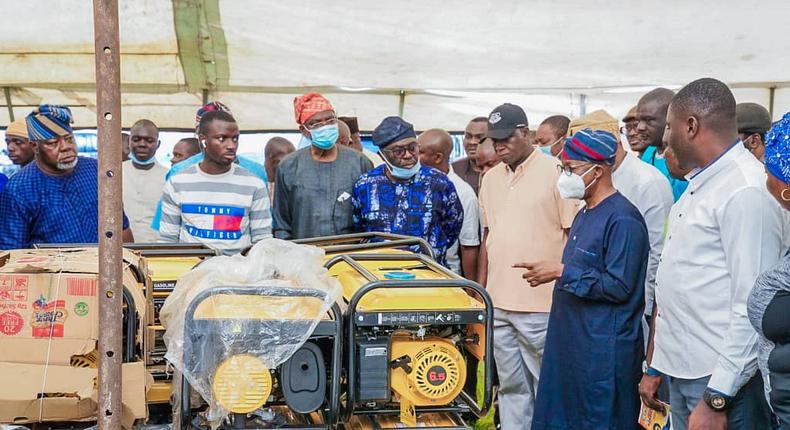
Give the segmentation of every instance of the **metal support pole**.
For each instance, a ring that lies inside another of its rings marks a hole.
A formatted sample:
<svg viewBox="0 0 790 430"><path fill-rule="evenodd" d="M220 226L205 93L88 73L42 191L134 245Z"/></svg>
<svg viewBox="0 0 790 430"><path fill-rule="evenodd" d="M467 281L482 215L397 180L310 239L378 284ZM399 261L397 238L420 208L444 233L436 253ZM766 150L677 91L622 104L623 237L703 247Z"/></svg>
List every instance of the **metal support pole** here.
<svg viewBox="0 0 790 430"><path fill-rule="evenodd" d="M98 409L97 414L99 430L116 430L121 428L122 397L121 376L122 344L122 272L123 268L122 251L121 115L120 102L120 54L118 8L118 0L94 0L95 57L98 142L99 260L99 329L98 350L99 356L98 379Z"/></svg>
<svg viewBox="0 0 790 430"><path fill-rule="evenodd" d="M4 91L5 99L9 115L9 121L12 122L15 120L12 101L9 87L4 87Z"/></svg>
<svg viewBox="0 0 790 430"><path fill-rule="evenodd" d="M405 101L406 93L404 90L401 90L399 94L399 99L398 116L403 117L405 105Z"/></svg>
<svg viewBox="0 0 790 430"><path fill-rule="evenodd" d="M768 108L772 121L774 116L775 98L776 86L771 86L769 89L769 104Z"/></svg>
<svg viewBox="0 0 790 430"><path fill-rule="evenodd" d="M579 97L579 108L580 116L585 116L587 112L587 95L585 94L580 94Z"/></svg>

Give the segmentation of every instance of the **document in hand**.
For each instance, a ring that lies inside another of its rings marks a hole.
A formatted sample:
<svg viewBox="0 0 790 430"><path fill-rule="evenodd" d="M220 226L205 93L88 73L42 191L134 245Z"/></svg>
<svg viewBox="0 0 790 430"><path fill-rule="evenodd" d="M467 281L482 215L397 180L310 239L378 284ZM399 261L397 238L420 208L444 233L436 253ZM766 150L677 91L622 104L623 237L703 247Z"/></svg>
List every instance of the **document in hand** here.
<svg viewBox="0 0 790 430"><path fill-rule="evenodd" d="M667 430L671 427L669 425L670 407L667 403L661 402L664 407L664 411L657 411L649 408L642 402L638 424L639 423L644 428L648 430Z"/></svg>

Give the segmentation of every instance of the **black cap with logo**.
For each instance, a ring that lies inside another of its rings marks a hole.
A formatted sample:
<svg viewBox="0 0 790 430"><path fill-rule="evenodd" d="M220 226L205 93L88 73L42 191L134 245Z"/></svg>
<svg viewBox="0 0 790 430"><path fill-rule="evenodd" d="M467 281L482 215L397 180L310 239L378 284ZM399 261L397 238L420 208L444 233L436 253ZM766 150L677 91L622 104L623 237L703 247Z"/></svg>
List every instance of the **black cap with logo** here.
<svg viewBox="0 0 790 430"><path fill-rule="evenodd" d="M492 111L488 118L488 129L487 136L496 139L505 139L511 136L516 129L529 126L526 114L522 108L518 106L508 103L499 106Z"/></svg>

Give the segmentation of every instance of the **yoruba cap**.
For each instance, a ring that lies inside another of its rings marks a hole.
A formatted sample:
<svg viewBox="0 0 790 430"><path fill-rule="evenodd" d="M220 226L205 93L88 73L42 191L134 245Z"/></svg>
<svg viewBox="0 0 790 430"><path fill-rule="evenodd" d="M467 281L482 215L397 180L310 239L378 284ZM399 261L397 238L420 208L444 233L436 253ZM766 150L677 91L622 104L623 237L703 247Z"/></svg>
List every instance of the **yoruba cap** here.
<svg viewBox="0 0 790 430"><path fill-rule="evenodd" d="M40 106L28 115L26 119L27 133L30 141L46 140L71 135L73 131L71 126L72 118L72 114L70 110L67 106L59 105L49 105L45 104Z"/></svg>
<svg viewBox="0 0 790 430"><path fill-rule="evenodd" d="M196 115L196 129L199 127L202 117L209 112L216 111L221 111L226 112L232 116L232 112L230 110L226 105L221 102L217 101L213 101L208 103L197 110Z"/></svg>
<svg viewBox="0 0 790 430"><path fill-rule="evenodd" d="M576 160L601 164L614 165L617 141L614 135L610 132L586 128L578 131L570 137L566 139L561 156L563 160Z"/></svg>
<svg viewBox="0 0 790 430"><path fill-rule="evenodd" d="M360 130L359 131L358 121L357 117L347 117L343 116L345 117L338 117L338 121L339 120L345 123L348 127L350 131L350 134L358 133Z"/></svg>
<svg viewBox="0 0 790 430"><path fill-rule="evenodd" d="M737 129L739 133L746 132L763 134L771 128L771 115L765 107L755 103L740 103L736 105L736 117Z"/></svg>
<svg viewBox="0 0 790 430"><path fill-rule="evenodd" d="M628 122L635 121L636 119L636 114L637 106L632 106L626 114L622 119L623 122Z"/></svg>
<svg viewBox="0 0 790 430"><path fill-rule="evenodd" d="M586 129L609 132L615 136L619 136L619 129L617 119L604 110L597 110L586 115L571 121L569 125L569 133L571 136L578 131Z"/></svg>
<svg viewBox="0 0 790 430"><path fill-rule="evenodd" d="M408 138L416 138L416 134L413 125L399 117L395 116L391 116L384 119L374 130L372 134L373 143L379 148L383 148L395 142Z"/></svg>
<svg viewBox="0 0 790 430"><path fill-rule="evenodd" d="M294 99L294 113L296 122L301 126L313 116L318 113L325 111L335 111L328 99L317 93L308 93Z"/></svg>
<svg viewBox="0 0 790 430"><path fill-rule="evenodd" d="M26 123L26 119L20 119L10 123L7 128L5 132L6 136L10 136L21 137L27 139L28 137L28 132Z"/></svg>
<svg viewBox="0 0 790 430"><path fill-rule="evenodd" d="M768 172L786 184L790 186L790 112L788 112L777 122L773 126L766 134L765 149L765 167Z"/></svg>

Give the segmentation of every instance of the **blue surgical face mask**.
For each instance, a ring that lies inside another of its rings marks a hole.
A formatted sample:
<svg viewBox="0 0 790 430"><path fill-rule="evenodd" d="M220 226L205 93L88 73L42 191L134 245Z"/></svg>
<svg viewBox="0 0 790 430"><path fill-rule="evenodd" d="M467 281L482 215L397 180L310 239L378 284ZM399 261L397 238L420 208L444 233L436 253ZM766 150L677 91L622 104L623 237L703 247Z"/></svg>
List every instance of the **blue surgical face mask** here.
<svg viewBox="0 0 790 430"><path fill-rule="evenodd" d="M152 156L150 159L143 161L140 160L135 157L133 151L128 154L129 159L134 163L140 165L145 166L153 164L156 162L155 156Z"/></svg>
<svg viewBox="0 0 790 430"><path fill-rule="evenodd" d="M339 132L337 124L328 124L312 130L308 130L311 136L311 144L321 150L330 150L335 144L339 135Z"/></svg>
<svg viewBox="0 0 790 430"><path fill-rule="evenodd" d="M537 145L535 145L535 148L538 149L545 154L551 156L551 157L555 157L552 153L552 148L558 144L559 144L564 141L565 137L563 136L556 140L551 144L543 146ZM558 158L559 156L559 152L557 156Z"/></svg>
<svg viewBox="0 0 790 430"><path fill-rule="evenodd" d="M382 158L393 176L398 179L403 180L407 180L415 176L419 171L421 167L419 160L413 166L409 168L398 167L393 165L382 152L379 152L380 157Z"/></svg>

